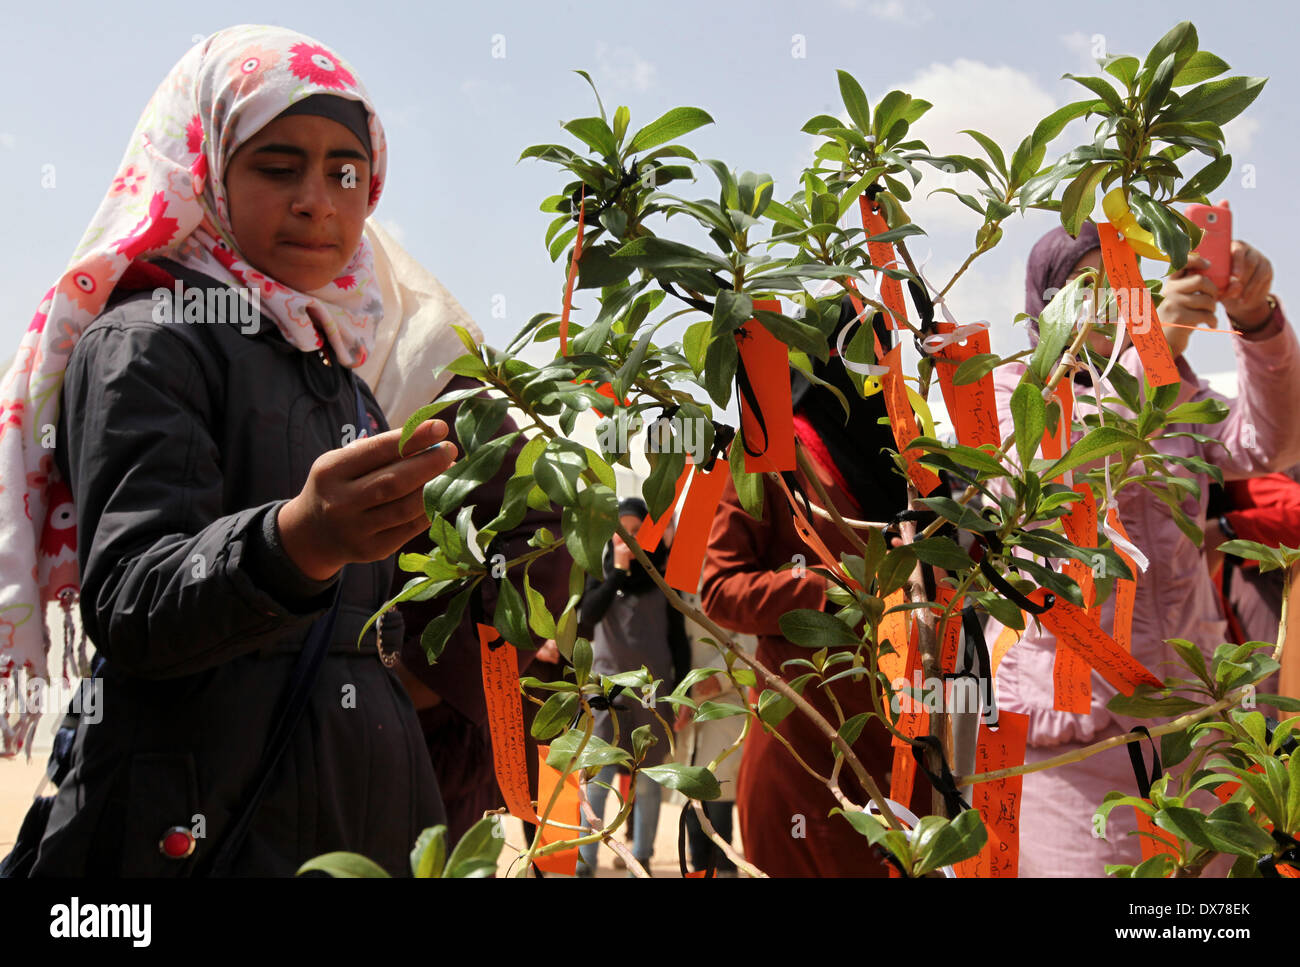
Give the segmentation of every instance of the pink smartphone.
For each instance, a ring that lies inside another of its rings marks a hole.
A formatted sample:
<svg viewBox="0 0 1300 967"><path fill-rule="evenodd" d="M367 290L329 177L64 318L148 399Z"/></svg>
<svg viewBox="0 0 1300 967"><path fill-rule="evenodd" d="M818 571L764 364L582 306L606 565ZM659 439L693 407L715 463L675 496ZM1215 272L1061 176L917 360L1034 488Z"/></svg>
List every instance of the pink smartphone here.
<svg viewBox="0 0 1300 967"><path fill-rule="evenodd" d="M1229 285L1231 273L1232 216L1226 200L1216 205L1190 204L1185 209L1186 216L1204 231L1204 236L1194 252L1211 262L1207 276L1221 292Z"/></svg>

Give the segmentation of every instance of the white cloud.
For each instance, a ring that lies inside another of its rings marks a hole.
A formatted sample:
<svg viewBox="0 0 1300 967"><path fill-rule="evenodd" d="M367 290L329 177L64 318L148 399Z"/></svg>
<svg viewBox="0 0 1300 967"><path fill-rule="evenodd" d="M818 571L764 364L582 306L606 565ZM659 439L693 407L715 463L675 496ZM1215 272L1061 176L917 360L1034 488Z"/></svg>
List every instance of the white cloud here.
<svg viewBox="0 0 1300 967"><path fill-rule="evenodd" d="M1092 74L1098 70L1096 58L1107 54L1105 38L1099 34L1088 34L1077 30L1060 36L1060 41L1077 59L1073 72L1084 71Z"/></svg>
<svg viewBox="0 0 1300 967"><path fill-rule="evenodd" d="M933 13L926 5L915 3L905 3L900 0L878 0L869 4L868 11L872 16L888 22L902 25L917 26L933 19Z"/></svg>
<svg viewBox="0 0 1300 967"><path fill-rule="evenodd" d="M995 66L964 58L948 63L931 64L897 87L914 96L930 102L933 106L908 133L924 140L934 155L958 153L983 158L983 151L971 137L958 132L974 128L990 137L1000 146L1008 162L1017 144L1032 131L1037 123L1060 105L1058 99L1045 91L1031 75L1007 65ZM974 232L980 217L951 195L939 194L926 198L924 193L945 185L974 195L980 183L972 174L945 175L930 166L922 166L921 193L906 207L913 220L930 230L957 230Z"/></svg>
<svg viewBox="0 0 1300 967"><path fill-rule="evenodd" d="M1252 149L1254 138L1260 127L1260 120L1244 116L1238 116L1223 126L1227 148L1228 151L1238 156Z"/></svg>
<svg viewBox="0 0 1300 967"><path fill-rule="evenodd" d="M632 48L623 46L611 47L601 40L597 44L595 53L598 79L604 84L617 89L644 92L654 85L657 68L650 62L641 57Z"/></svg>
<svg viewBox="0 0 1300 967"><path fill-rule="evenodd" d="M8 132L0 132L0 147L9 150L14 149L16 142L16 140L12 134Z"/></svg>
<svg viewBox="0 0 1300 967"><path fill-rule="evenodd" d="M873 17L895 24L911 26L917 26L933 19L934 15L927 5L919 3L905 3L901 0L874 0L866 4L866 11ZM837 6L849 10L859 10L863 5L863 0L835 0Z"/></svg>

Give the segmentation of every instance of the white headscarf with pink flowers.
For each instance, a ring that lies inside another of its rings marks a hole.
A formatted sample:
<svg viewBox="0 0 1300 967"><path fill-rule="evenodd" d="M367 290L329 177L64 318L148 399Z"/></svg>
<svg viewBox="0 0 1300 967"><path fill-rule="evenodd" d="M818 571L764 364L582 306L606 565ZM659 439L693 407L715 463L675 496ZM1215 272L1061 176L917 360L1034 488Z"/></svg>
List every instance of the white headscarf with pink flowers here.
<svg viewBox="0 0 1300 967"><path fill-rule="evenodd" d="M294 102L321 93L358 100L367 107L372 157L368 215L375 207L386 172L386 139L368 96L350 67L336 53L300 33L269 26L237 26L216 33L191 49L169 73L144 110L110 189L86 231L68 268L45 296L0 387L0 677L0 754L11 755L29 745L38 712L20 699L34 682L48 681L50 641L46 626L47 605L60 603L67 619L79 591L75 520L71 492L53 464L53 435L65 366L76 341L100 312L132 261L164 256L235 287L259 290L260 306L293 346L314 352L327 338L340 362L355 368L366 363L384 310L369 243L364 238L345 272L322 289L304 294L265 276L243 261L233 236L224 189L225 166L237 148ZM69 678L69 649L65 646L63 678Z"/></svg>

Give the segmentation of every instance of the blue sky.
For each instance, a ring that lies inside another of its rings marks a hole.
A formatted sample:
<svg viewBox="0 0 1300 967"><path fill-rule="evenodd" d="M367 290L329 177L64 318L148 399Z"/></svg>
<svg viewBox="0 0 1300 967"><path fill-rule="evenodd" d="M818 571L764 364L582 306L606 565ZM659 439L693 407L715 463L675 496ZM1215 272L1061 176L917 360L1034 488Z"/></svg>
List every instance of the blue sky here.
<svg viewBox="0 0 1300 967"><path fill-rule="evenodd" d="M1090 70L1090 47L1141 54L1178 18L1194 20L1203 44L1242 73L1271 77L1262 95L1228 133L1236 170L1219 194L1231 200L1237 233L1272 259L1284 301L1299 266L1292 237L1298 211L1292 162L1300 146L1294 121L1300 78L1294 63L1297 15L1282 3L978 3L818 0L796 3L740 2L400 4L371 0L365 4L230 2L215 6L124 3L50 3L26 6L20 28L0 31L6 110L0 117L0 222L8 231L0 275L1 359L12 355L41 295L62 269L109 184L135 121L157 83L199 35L239 22L273 22L314 36L338 50L356 68L379 107L390 141L390 179L376 216L462 301L494 344L502 345L534 312L558 309L563 270L549 261L542 243L548 218L537 205L562 185L551 166L515 160L525 145L564 138L557 122L595 112L590 91L571 69L586 68L599 85L608 107L627 103L635 127L682 103L704 107L717 121L687 139L697 154L776 176L778 199L794 191L796 174L811 157L811 140L798 129L812 114L840 111L835 71L844 68L858 76L873 102L893 86L936 102L936 109L913 130L937 151L969 150L957 129L980 127L1009 149L1051 108L1083 95L1062 73ZM1006 240L955 288L950 305L959 319L990 319L997 350L1015 351L1025 338L1009 321L1022 306L1024 255L1052 218L1040 214L1007 225ZM911 247L942 280L969 250L978 217L944 195L911 212L932 236ZM1229 368L1225 337L1197 336L1189 357L1202 373ZM708 173L681 192L692 198L716 193ZM40 186L44 165L54 165L55 188ZM1245 165L1253 165L1255 188L1242 186Z"/></svg>

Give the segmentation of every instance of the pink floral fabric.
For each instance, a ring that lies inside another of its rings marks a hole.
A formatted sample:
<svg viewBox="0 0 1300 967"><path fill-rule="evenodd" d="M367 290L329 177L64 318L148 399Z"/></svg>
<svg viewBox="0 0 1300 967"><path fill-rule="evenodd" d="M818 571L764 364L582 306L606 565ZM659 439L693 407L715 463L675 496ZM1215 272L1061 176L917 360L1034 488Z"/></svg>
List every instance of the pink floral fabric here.
<svg viewBox="0 0 1300 967"><path fill-rule="evenodd" d="M370 247L365 238L337 280L313 292L298 292L256 271L241 258L230 224L224 186L225 166L237 148L295 101L327 92L362 102L368 110L372 157L369 205L373 212L384 183L387 153L384 133L367 93L348 64L328 47L296 32L277 27L243 25L222 30L196 45L173 67L146 106L106 194L65 271L45 295L0 386L0 678L0 754L13 755L26 745L37 716L16 699L32 680L48 678L50 642L46 627L46 607L54 601L69 609L78 592L75 516L71 492L54 465L53 452L59 393L68 358L79 337L102 310L131 261L165 256L235 287L258 289L262 311L271 317L288 342L304 351L314 351L328 340L337 358L350 367L362 366L371 350L384 311Z"/></svg>

